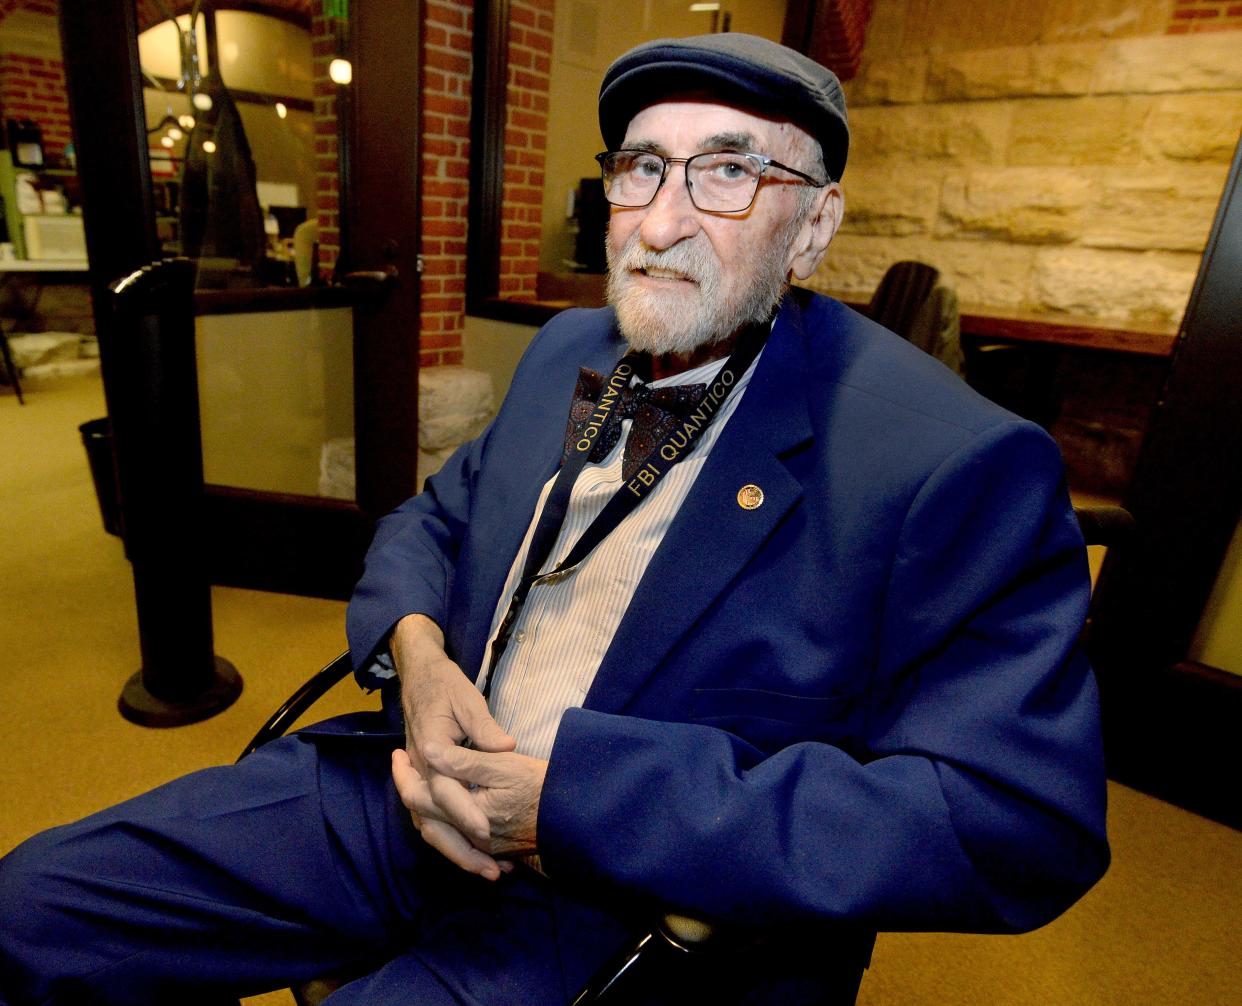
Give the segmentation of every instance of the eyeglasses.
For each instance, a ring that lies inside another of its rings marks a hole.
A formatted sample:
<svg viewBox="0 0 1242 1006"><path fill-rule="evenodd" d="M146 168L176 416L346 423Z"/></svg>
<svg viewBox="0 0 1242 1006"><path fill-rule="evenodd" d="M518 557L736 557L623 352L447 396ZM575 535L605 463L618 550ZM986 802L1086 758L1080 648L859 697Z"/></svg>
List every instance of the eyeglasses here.
<svg viewBox="0 0 1242 1006"><path fill-rule="evenodd" d="M622 149L598 154L595 158L601 167L605 196L609 203L619 207L640 208L650 204L666 179L670 165L685 164L685 181L692 204L701 211L719 213L741 212L749 209L755 198L760 181L768 168L776 168L795 176L803 183L819 188L828 184L763 155L728 151L706 152L687 158L664 157L647 151Z"/></svg>

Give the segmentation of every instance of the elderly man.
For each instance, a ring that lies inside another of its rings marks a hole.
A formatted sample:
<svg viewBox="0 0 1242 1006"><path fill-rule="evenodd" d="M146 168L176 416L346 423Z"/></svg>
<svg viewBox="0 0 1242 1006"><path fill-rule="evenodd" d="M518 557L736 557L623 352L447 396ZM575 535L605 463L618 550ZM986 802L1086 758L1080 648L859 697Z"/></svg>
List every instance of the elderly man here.
<svg viewBox="0 0 1242 1006"><path fill-rule="evenodd" d="M1055 446L1043 432L981 400L933 360L835 302L787 288L816 271L840 221L848 133L841 91L832 73L782 46L742 35L651 42L622 56L605 75L600 97L604 191L613 208L608 240L610 309L562 313L534 338L494 424L379 528L348 617L360 679L384 688L385 712L341 718L271 745L234 767L209 770L25 844L3 864L2 978L5 1001L150 1003L174 995L202 1002L348 966L366 974L334 995L333 1003L558 1003L662 910L718 922L737 942L688 1001L851 1003L877 929L1019 931L1042 925L1074 901L1105 869L1104 789L1093 679L1076 643L1088 595L1086 565Z"/></svg>

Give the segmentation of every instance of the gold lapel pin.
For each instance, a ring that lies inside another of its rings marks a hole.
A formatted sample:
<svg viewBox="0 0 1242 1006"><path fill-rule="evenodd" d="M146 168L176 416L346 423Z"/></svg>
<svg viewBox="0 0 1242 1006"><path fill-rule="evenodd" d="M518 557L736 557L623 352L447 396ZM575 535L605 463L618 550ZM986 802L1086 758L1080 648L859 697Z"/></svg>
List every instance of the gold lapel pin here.
<svg viewBox="0 0 1242 1006"><path fill-rule="evenodd" d="M762 489L756 484L746 484L737 492L737 501L740 507L746 510L755 510L763 504L765 498Z"/></svg>

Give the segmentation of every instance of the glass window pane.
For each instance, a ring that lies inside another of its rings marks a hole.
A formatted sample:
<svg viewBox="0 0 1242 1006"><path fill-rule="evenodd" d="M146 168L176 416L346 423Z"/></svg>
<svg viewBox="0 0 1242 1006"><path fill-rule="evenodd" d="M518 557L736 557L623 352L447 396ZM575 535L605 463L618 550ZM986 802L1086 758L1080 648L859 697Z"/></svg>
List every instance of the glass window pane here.
<svg viewBox="0 0 1242 1006"><path fill-rule="evenodd" d="M265 491L352 499L354 495L353 437L352 310L345 308L199 316L196 323L200 405L205 479L206 483Z"/></svg>

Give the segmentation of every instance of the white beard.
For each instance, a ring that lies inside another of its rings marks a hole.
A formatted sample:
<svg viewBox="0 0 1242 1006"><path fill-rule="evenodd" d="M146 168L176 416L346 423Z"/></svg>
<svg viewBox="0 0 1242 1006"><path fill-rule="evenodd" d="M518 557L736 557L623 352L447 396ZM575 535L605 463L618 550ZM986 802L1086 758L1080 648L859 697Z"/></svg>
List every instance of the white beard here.
<svg viewBox="0 0 1242 1006"><path fill-rule="evenodd" d="M616 310L621 333L633 349L657 355L682 354L728 339L747 325L770 319L787 287L786 257L788 241L783 233L767 243L747 276L727 281L708 239L701 233L658 252L642 244L637 228L618 252L610 240L606 242L608 268L607 300ZM691 280L680 288L654 292L634 281L633 270L662 270Z"/></svg>

